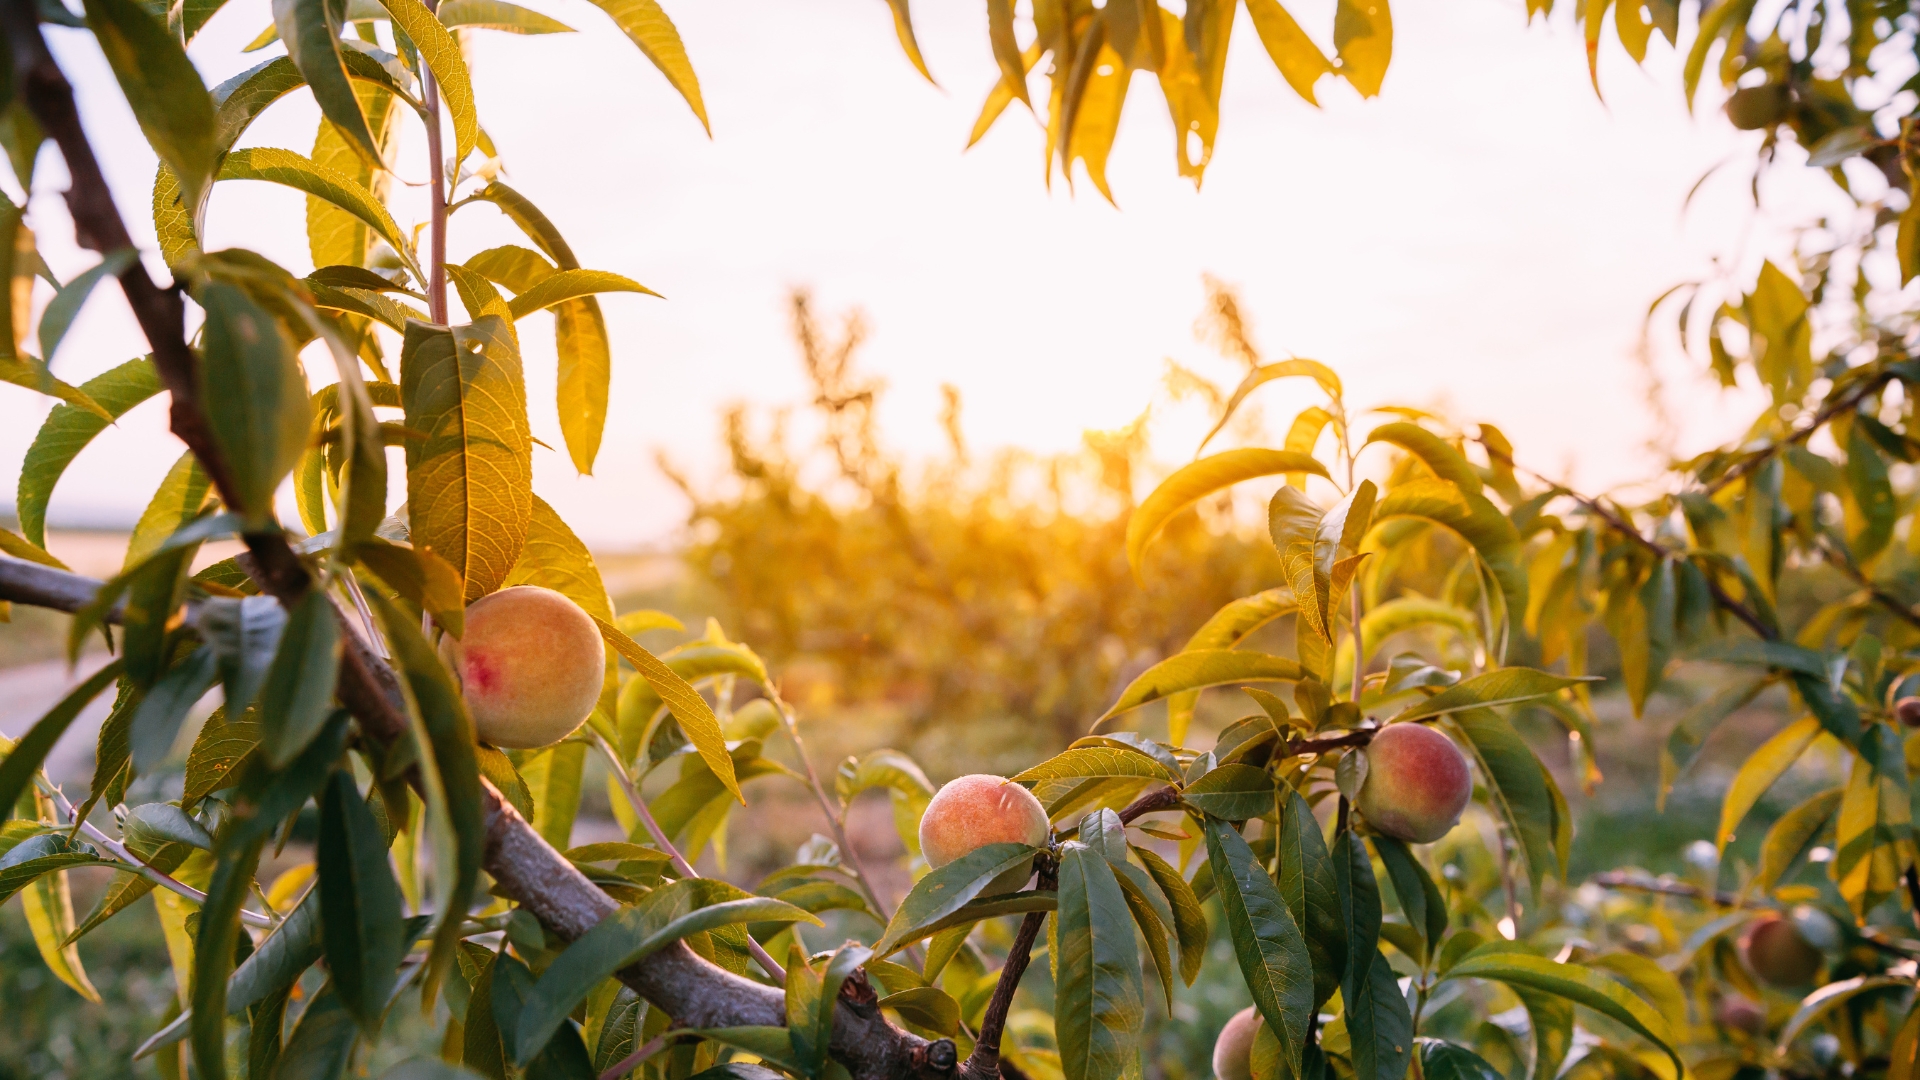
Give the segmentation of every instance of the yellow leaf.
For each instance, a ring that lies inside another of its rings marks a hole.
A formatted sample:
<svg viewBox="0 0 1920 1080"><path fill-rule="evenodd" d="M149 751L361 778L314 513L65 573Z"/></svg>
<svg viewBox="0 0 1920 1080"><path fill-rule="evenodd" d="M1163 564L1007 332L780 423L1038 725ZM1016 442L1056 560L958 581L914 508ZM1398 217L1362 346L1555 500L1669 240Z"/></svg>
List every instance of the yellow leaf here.
<svg viewBox="0 0 1920 1080"><path fill-rule="evenodd" d="M1809 716L1796 721L1776 734L1751 754L1739 769L1727 791L1717 832L1717 843L1722 853L1734 836L1734 830L1763 794L1798 761L1804 752L1823 732L1818 720Z"/></svg>

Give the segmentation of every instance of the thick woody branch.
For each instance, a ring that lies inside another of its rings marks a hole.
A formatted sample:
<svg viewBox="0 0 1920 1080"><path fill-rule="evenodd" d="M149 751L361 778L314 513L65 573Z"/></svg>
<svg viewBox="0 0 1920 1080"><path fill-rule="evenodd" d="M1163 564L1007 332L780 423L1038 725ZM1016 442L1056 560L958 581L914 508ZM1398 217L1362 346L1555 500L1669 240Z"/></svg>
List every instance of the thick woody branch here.
<svg viewBox="0 0 1920 1080"><path fill-rule="evenodd" d="M106 253L134 246L81 125L71 88L45 45L32 0L0 0L0 26L6 30L21 97L51 139L60 147L73 183L66 197L81 245ZM484 866L505 895L524 906L564 940L574 940L619 906L538 835L490 786L482 782L487 838ZM786 1024L783 991L732 975L677 943L618 973L623 982L685 1027L716 1027ZM200 408L197 361L184 335L184 301L177 288L160 289L136 260L118 279L149 343L155 366L171 398L170 427L195 454L229 508L243 509L233 478ZM889 1024L876 1008L860 1009L842 1001L829 1050L857 1080L941 1080L952 1076L952 1054L928 1053L935 1045ZM396 676L357 633L348 633L336 693L366 736L385 742L403 736L408 727ZM93 599L99 581L0 556L0 599L72 612ZM244 537L249 549L244 566L265 592L290 605L312 587L312 575L278 530Z"/></svg>

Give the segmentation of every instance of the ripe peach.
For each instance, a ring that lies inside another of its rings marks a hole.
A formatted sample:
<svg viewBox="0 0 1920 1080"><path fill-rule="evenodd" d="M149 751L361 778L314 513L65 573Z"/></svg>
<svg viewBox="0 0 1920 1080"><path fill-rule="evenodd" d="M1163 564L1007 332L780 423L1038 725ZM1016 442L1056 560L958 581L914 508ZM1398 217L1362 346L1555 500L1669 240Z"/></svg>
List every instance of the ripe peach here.
<svg viewBox="0 0 1920 1080"><path fill-rule="evenodd" d="M1762 1005L1741 994L1727 993L1715 1004L1714 1017L1719 1026L1754 1036L1765 1034L1768 1024L1766 1010Z"/></svg>
<svg viewBox="0 0 1920 1080"><path fill-rule="evenodd" d="M1425 843L1438 840L1454 827L1472 794L1472 781L1465 758L1446 735L1429 727L1413 722L1391 725L1377 732L1365 750L1368 768L1356 805L1369 824L1379 832L1410 842Z"/></svg>
<svg viewBox="0 0 1920 1080"><path fill-rule="evenodd" d="M1251 1051L1262 1018L1251 1005L1232 1016L1220 1032L1213 1051L1212 1063L1215 1080L1251 1080Z"/></svg>
<svg viewBox="0 0 1920 1080"><path fill-rule="evenodd" d="M1910 728L1920 727L1920 697L1908 696L1899 699L1894 703L1893 710L1895 716L1899 722Z"/></svg>
<svg viewBox="0 0 1920 1080"><path fill-rule="evenodd" d="M557 591L533 586L514 586L480 598L465 610L463 639L444 638L443 649L458 678L479 739L502 748L531 749L553 744L576 729L588 716L599 699L604 673L604 649L598 627L580 607Z"/></svg>
<svg viewBox="0 0 1920 1080"><path fill-rule="evenodd" d="M1041 846L1047 842L1051 828L1043 806L1026 788L993 774L975 774L959 777L943 786L930 801L919 826L920 845L931 867L939 868L986 844L1008 842ZM1015 890L1024 885L1031 873L1031 864L1023 864L995 878L984 891L985 895Z"/></svg>
<svg viewBox="0 0 1920 1080"><path fill-rule="evenodd" d="M1746 934L1743 949L1748 967L1766 983L1785 988L1798 988L1811 983L1821 967L1823 955L1800 931L1791 920L1778 916L1770 915L1755 921Z"/></svg>

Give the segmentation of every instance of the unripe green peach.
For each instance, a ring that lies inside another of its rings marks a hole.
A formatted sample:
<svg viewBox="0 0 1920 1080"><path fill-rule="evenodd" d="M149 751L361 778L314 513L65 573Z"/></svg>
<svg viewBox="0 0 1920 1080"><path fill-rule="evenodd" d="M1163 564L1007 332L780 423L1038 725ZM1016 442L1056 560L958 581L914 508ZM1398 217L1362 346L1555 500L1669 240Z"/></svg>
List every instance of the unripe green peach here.
<svg viewBox="0 0 1920 1080"><path fill-rule="evenodd" d="M1215 1080L1251 1080L1251 1050L1262 1020L1254 1007L1248 1007L1235 1014L1221 1030L1213 1050L1212 1064Z"/></svg>
<svg viewBox="0 0 1920 1080"><path fill-rule="evenodd" d="M1025 787L989 773L961 776L943 786L931 800L921 820L918 832L922 851L930 866L939 868L987 844L1007 842L1041 846L1047 843L1051 828L1043 806ZM1030 862L1003 873L987 886L984 895L1017 890L1032 875Z"/></svg>
<svg viewBox="0 0 1920 1080"><path fill-rule="evenodd" d="M1821 967L1823 955L1788 918L1770 915L1755 921L1745 936L1743 949L1748 967L1766 983L1785 988L1799 988L1811 983Z"/></svg>
<svg viewBox="0 0 1920 1080"><path fill-rule="evenodd" d="M466 609L462 639L443 638L443 649L458 678L479 740L509 749L532 749L556 743L577 728L592 711L600 695L604 673L604 647L596 624L580 607L557 591L533 586L515 586L484 596Z"/></svg>
<svg viewBox="0 0 1920 1080"><path fill-rule="evenodd" d="M1369 766L1355 805L1376 831L1408 842L1425 843L1438 840L1453 828L1472 795L1472 781L1465 758L1446 735L1429 727L1411 722L1391 725L1377 732L1364 751Z"/></svg>

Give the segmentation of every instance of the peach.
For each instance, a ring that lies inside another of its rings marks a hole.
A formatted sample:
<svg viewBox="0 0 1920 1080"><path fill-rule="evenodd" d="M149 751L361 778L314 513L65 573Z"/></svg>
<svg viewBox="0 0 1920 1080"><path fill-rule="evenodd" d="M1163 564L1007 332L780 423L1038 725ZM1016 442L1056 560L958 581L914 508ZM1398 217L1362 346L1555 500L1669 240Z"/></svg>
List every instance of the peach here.
<svg viewBox="0 0 1920 1080"><path fill-rule="evenodd" d="M1906 696L1895 701L1893 708L1894 715L1900 723L1910 728L1920 727L1920 697Z"/></svg>
<svg viewBox="0 0 1920 1080"><path fill-rule="evenodd" d="M1217 1038L1212 1057L1213 1072L1216 1080L1251 1080L1251 1050L1262 1019L1251 1005L1237 1013L1229 1019Z"/></svg>
<svg viewBox="0 0 1920 1080"><path fill-rule="evenodd" d="M1714 1008L1714 1020L1724 1028L1745 1033L1751 1036L1758 1036L1767 1032L1768 1018L1764 1007L1746 996L1735 993L1728 993L1719 999Z"/></svg>
<svg viewBox="0 0 1920 1080"><path fill-rule="evenodd" d="M1376 733L1364 751L1369 766L1355 805L1370 825L1379 832L1408 842L1427 843L1440 839L1453 828L1472 795L1472 781L1465 758L1446 735L1425 725L1409 722L1387 726Z"/></svg>
<svg viewBox="0 0 1920 1080"><path fill-rule="evenodd" d="M987 844L1007 842L1043 846L1050 836L1049 820L1041 803L1024 787L992 774L971 774L951 780L935 794L922 817L918 831L922 851L930 866L939 868ZM1024 864L996 877L982 894L1012 891L1023 886L1031 874L1031 864Z"/></svg>
<svg viewBox="0 0 1920 1080"><path fill-rule="evenodd" d="M1763 980L1772 985L1785 988L1803 987L1812 982L1821 967L1823 955L1788 918L1770 915L1755 921L1746 934L1743 949L1748 967Z"/></svg>
<svg viewBox="0 0 1920 1080"><path fill-rule="evenodd" d="M532 749L555 743L575 730L589 715L599 699L604 675L604 648L599 630L589 615L561 593L536 586L513 586L482 597L466 609L462 639L444 638L443 649L458 678L479 740L508 749Z"/></svg>

